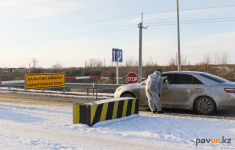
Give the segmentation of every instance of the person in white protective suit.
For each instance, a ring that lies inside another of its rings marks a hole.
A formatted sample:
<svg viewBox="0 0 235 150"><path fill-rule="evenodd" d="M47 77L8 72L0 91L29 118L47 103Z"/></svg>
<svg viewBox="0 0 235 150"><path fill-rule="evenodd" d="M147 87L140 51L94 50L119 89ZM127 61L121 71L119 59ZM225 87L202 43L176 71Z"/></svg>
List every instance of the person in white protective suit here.
<svg viewBox="0 0 235 150"><path fill-rule="evenodd" d="M160 101L160 96L162 88L163 82L163 80L161 76L161 71L159 70L160 71L155 71L154 73L149 75L147 80L146 81L146 95L148 99L148 103L150 108L153 113L157 112L160 113L165 113L162 110L161 104Z"/></svg>

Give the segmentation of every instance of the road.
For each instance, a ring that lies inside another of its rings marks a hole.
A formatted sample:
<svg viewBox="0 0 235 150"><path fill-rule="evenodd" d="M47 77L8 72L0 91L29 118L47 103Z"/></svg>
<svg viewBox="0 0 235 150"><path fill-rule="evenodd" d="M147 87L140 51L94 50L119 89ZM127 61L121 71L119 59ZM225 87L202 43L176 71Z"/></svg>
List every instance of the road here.
<svg viewBox="0 0 235 150"><path fill-rule="evenodd" d="M67 105L71 105L75 103L85 103L95 101L95 99L87 98L71 97L71 95L66 96L65 94L62 98L62 96L50 95L49 96L45 94L45 95L41 93L40 95L35 95L27 93L12 91L14 92L10 92L8 92L4 91L0 92L0 101L9 101L20 102L36 104L41 104L39 103L46 104ZM170 115L182 115L198 117L202 117L225 118L235 120L235 109L218 111L214 113L215 114L209 116L199 115L197 114L193 111L188 110L172 109L163 109L164 112ZM145 111L149 111L148 107L140 107L140 110Z"/></svg>
<svg viewBox="0 0 235 150"><path fill-rule="evenodd" d="M232 109L228 110L224 110L218 111L211 115L209 116L214 117L221 117L219 118L224 117L231 118L235 119L235 109ZM165 109L163 110L167 113L175 113L188 115L192 115L203 116L201 115L197 115L196 112L188 110L171 109Z"/></svg>
<svg viewBox="0 0 235 150"><path fill-rule="evenodd" d="M235 109L225 110L216 111L214 114L210 115L200 115L193 111L189 110L173 109L163 109L164 112L170 115L177 115L181 116L183 115L187 116L202 117L215 118L228 119L235 120ZM147 107L140 107L140 110L143 111L149 111L151 110Z"/></svg>

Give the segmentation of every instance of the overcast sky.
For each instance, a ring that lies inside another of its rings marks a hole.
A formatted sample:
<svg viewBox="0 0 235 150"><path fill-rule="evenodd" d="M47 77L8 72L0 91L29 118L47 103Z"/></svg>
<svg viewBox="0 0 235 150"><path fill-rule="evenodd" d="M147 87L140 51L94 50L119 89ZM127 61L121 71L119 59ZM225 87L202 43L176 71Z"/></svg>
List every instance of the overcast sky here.
<svg viewBox="0 0 235 150"><path fill-rule="evenodd" d="M168 65L169 59L176 57L177 47L176 5L176 0L90 0L8 0L0 0L0 48L1 52L0 63L0 67L28 67L34 57L38 61L38 65L42 67L48 68L57 63L57 61L61 63L63 67L84 67L86 61L92 58L105 61L105 65L111 65L112 48L118 48L123 49L124 62L129 59L138 60L139 30L137 27L141 20L141 13L143 13L144 23L148 28L143 30L143 62L145 63L151 60L159 65ZM213 60L214 55L221 55L227 51L230 65L235 63L235 0L179 0L180 20L181 55L193 64L203 61L203 58L209 54Z"/></svg>

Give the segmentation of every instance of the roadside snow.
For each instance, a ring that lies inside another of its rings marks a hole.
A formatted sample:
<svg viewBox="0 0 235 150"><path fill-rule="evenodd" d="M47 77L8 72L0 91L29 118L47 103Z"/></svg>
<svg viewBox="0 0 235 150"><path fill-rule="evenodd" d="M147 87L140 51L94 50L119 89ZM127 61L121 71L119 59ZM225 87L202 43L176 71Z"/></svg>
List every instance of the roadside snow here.
<svg viewBox="0 0 235 150"><path fill-rule="evenodd" d="M235 149L235 120L231 120L210 118L204 118L184 116L175 116L164 114L159 115L148 112L140 112L140 114L113 120L106 121L98 123L91 127L84 124L72 124L72 106L51 105L53 106L46 105L0 102L0 145L1 149L68 149L198 149ZM227 139L232 139L231 144L211 144L200 144L196 147L195 139L221 139L223 135Z"/></svg>
<svg viewBox="0 0 235 150"><path fill-rule="evenodd" d="M48 96L65 97L73 98L90 99L96 99L96 93L91 93L87 94L86 92L71 92L65 91L65 93L62 92L64 91L60 91L40 90L27 90L19 88L11 88L9 91L8 87L0 87L1 92L12 92L12 91L16 92L20 94L35 95ZM107 99L115 97L113 93L97 93L97 98L100 99Z"/></svg>

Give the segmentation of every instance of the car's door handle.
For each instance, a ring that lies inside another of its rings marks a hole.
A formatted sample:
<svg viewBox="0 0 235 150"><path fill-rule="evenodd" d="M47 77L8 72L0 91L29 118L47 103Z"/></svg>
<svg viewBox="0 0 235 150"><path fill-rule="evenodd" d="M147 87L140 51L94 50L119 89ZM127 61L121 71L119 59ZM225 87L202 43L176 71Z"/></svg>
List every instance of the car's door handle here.
<svg viewBox="0 0 235 150"><path fill-rule="evenodd" d="M195 89L196 89L198 90L203 88L199 87L195 87Z"/></svg>

